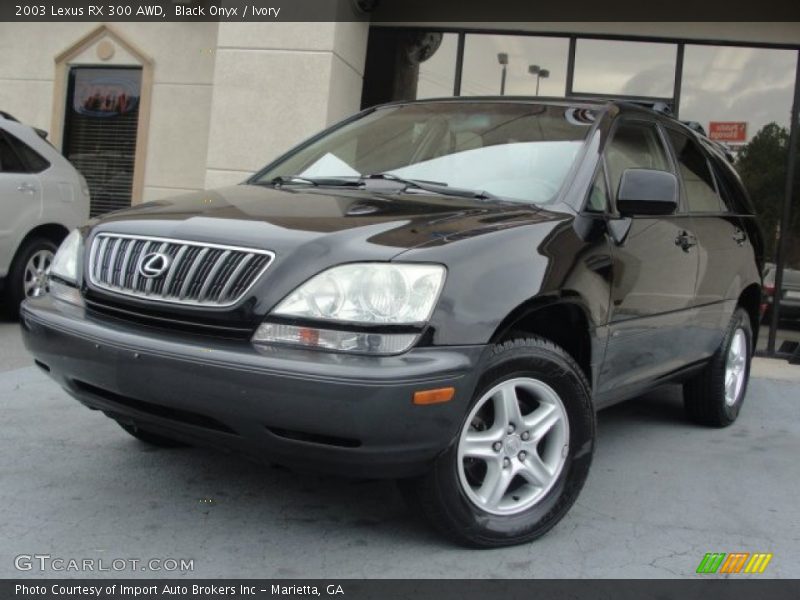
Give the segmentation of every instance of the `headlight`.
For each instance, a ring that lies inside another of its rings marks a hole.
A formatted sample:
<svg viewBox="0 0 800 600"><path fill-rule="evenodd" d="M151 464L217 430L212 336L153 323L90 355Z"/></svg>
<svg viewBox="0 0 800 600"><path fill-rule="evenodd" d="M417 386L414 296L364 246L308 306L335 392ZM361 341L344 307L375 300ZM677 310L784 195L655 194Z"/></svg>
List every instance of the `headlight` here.
<svg viewBox="0 0 800 600"><path fill-rule="evenodd" d="M317 275L301 286L286 298L272 311L271 315L313 321L325 321L366 326L419 326L429 321L445 278L445 269L442 265L381 263L358 263L335 267ZM395 354L407 350L417 339L418 333L406 331L402 333L372 332L342 330L341 326L333 329L317 328L266 322L260 326L253 338L254 342L286 343L323 349L372 354Z"/></svg>
<svg viewBox="0 0 800 600"><path fill-rule="evenodd" d="M50 293L55 297L73 304L82 304L82 299L77 288L80 283L80 261L83 245L83 240L78 230L73 230L64 240L55 255L50 270Z"/></svg>
<svg viewBox="0 0 800 600"><path fill-rule="evenodd" d="M50 272L51 276L56 277L64 281L77 285L78 281L78 265L82 243L82 239L78 229L74 230L64 239L56 253L52 263Z"/></svg>
<svg viewBox="0 0 800 600"><path fill-rule="evenodd" d="M302 285L279 304L273 311L273 315L319 320L342 321L364 324L386 324L395 325L424 323L429 319L446 275L444 267L439 265L416 264L362 263L338 266L321 273Z"/></svg>

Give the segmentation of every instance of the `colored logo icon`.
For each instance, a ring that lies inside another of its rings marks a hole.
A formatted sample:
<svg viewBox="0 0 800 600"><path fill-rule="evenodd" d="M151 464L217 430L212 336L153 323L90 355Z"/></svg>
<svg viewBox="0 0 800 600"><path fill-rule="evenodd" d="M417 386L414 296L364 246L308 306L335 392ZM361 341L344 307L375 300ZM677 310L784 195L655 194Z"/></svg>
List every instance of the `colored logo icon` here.
<svg viewBox="0 0 800 600"><path fill-rule="evenodd" d="M757 553L737 552L735 553L706 553L697 568L696 573L703 574L759 574L764 572L767 566L773 557L773 553Z"/></svg>

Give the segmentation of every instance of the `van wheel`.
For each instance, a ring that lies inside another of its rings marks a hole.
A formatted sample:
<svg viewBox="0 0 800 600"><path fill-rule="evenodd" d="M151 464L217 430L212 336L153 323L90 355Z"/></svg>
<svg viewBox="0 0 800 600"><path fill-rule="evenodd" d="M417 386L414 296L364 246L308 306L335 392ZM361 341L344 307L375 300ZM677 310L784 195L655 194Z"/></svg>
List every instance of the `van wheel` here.
<svg viewBox="0 0 800 600"><path fill-rule="evenodd" d="M57 247L51 240L41 237L34 237L24 242L19 249L11 266L6 284L5 298L7 314L12 317L18 316L20 303L27 298L34 298L47 294L49 272Z"/></svg>
<svg viewBox="0 0 800 600"><path fill-rule="evenodd" d="M481 377L470 409L457 436L427 474L419 478L400 482L403 492L434 526L459 543L475 547L499 547L523 543L542 536L563 517L575 501L588 475L594 446L595 418L587 381L580 368L566 352L551 342L539 337L511 341L495 346Z"/></svg>
<svg viewBox="0 0 800 600"><path fill-rule="evenodd" d="M189 445L174 439L162 436L142 429L134 425L125 424L118 422L121 428L132 436L145 443L152 446L164 448L174 448L189 447Z"/></svg>
<svg viewBox="0 0 800 600"><path fill-rule="evenodd" d="M689 417L697 423L712 427L725 427L733 423L737 418L743 403L748 383L752 356L752 331L749 315L743 308L737 308L732 317L720 347L704 370L684 384L684 406Z"/></svg>

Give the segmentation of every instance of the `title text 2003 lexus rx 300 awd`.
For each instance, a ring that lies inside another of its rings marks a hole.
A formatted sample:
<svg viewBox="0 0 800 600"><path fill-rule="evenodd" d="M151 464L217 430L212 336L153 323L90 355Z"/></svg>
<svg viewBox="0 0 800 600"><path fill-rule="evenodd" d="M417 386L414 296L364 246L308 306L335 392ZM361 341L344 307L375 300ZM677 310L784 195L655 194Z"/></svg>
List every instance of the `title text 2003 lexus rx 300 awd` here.
<svg viewBox="0 0 800 600"><path fill-rule="evenodd" d="M698 423L720 427L735 421L742 405L759 321L761 241L749 201L737 175L715 145L674 119L635 105L499 99L445 100L395 104L367 110L298 146L240 185L143 204L94 221L68 236L52 264L51 296L24 303L25 342L41 367L83 404L102 411L144 442L206 444L238 450L272 462L365 477L395 477L434 525L462 543L496 547L531 540L555 526L576 499L590 468L595 438L595 411L666 382L683 382L687 414Z"/></svg>

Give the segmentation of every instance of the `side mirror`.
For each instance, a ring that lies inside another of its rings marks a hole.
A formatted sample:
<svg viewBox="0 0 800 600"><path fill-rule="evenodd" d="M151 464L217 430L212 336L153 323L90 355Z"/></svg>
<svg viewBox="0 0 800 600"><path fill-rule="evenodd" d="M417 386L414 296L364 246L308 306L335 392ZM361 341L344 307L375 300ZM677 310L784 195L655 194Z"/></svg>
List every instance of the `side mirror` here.
<svg viewBox="0 0 800 600"><path fill-rule="evenodd" d="M678 206L678 183L675 174L662 171L647 169L626 169L622 175L618 191L616 203L617 209L622 216L649 215L667 215L674 214Z"/></svg>

